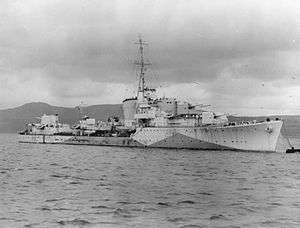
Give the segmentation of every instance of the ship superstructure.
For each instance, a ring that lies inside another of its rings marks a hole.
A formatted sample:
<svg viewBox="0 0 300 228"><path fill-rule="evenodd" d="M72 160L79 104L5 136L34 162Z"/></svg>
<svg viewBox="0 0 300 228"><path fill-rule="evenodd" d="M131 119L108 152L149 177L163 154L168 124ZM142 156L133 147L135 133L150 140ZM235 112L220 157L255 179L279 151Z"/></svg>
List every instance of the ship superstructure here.
<svg viewBox="0 0 300 228"><path fill-rule="evenodd" d="M145 61L144 54L144 47L146 44L140 37L137 43L139 46L139 58L135 63L138 68L138 83L136 96L123 100L123 107L124 121L114 118L107 122L96 122L96 119L83 118L74 130L73 135L68 136L56 135L50 136L41 132L37 132L25 135L20 141L25 142L52 143L95 145L122 146L141 147L166 148L209 149L216 150L233 150L256 151L275 151L280 134L283 122L279 119L260 122L253 121L249 122L233 123L229 122L226 114L217 114L207 108L207 105L194 105L184 101L180 101L174 98L158 97L155 89L147 86L145 78L146 68L150 63Z"/></svg>
<svg viewBox="0 0 300 228"><path fill-rule="evenodd" d="M38 123L31 123L27 125L25 130L19 133L22 135L28 134L31 135L38 135L42 134L47 135L72 135L74 132L71 128L69 124L63 124L59 122L59 118L58 114L52 115L48 115L44 114L44 115L40 117L35 117L41 121Z"/></svg>
<svg viewBox="0 0 300 228"><path fill-rule="evenodd" d="M210 111L203 109L207 106L201 104L199 105L193 105L187 102L178 101L174 98L163 97L161 98L157 97L156 93L156 89L147 87L145 83L145 67L151 64L144 61L144 45L147 45L140 37L138 43L139 45L139 49L140 59L134 63L138 66L139 78L138 82L137 97L126 99L123 102L124 117L125 121L125 126L130 127L134 126L137 127L151 127L174 126L199 126L205 124L224 124L228 122L227 116L225 114L217 115Z"/></svg>

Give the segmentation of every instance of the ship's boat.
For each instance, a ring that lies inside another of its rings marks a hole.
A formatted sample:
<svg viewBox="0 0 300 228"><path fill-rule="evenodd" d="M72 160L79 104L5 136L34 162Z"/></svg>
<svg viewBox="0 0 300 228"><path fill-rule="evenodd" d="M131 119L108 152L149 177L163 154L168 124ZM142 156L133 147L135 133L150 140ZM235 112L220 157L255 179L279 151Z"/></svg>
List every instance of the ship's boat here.
<svg viewBox="0 0 300 228"><path fill-rule="evenodd" d="M180 101L174 98L158 97L155 89L146 86L145 81L146 66L151 64L144 61L144 47L145 43L140 37L138 41L140 58L136 63L138 67L139 77L138 87L136 96L131 98L125 99L122 104L123 108L124 120L120 121L115 119L105 122L98 122L88 117L83 118L71 131L67 126L58 124L58 120L52 117L46 116L42 117L42 121L46 119L49 121L43 121L28 132L22 135L21 142L56 143L94 145L121 146L163 148L176 148L199 149L222 150L265 151L274 152L281 134L281 129L283 124L282 120L277 119L258 122L254 121L243 122L239 123L229 122L227 114L212 112L207 105L200 104L196 105ZM57 135L64 132L72 132L71 135Z"/></svg>

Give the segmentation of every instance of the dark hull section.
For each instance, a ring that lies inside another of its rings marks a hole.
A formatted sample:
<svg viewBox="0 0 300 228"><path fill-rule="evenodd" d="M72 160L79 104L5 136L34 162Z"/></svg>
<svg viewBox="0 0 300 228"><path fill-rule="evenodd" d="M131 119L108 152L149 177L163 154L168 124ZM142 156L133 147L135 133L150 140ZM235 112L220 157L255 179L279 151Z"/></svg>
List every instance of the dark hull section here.
<svg viewBox="0 0 300 228"><path fill-rule="evenodd" d="M213 150L220 149L231 149L226 147L211 143L203 142L186 137L182 135L178 135L178 137L170 138L159 142L152 145L144 145L137 141L129 137L101 137L79 136L71 136L49 135L21 135L19 141L21 143L51 144L56 144L79 145L102 146L108 146L129 147L152 148L189 149L209 149Z"/></svg>
<svg viewBox="0 0 300 228"><path fill-rule="evenodd" d="M160 148L167 148L186 149L194 149L213 150L223 150L227 149L227 150L231 149L231 148L224 146L199 140L192 138L186 136L181 134L174 134L176 135L172 136L150 145L147 147Z"/></svg>
<svg viewBox="0 0 300 228"><path fill-rule="evenodd" d="M50 144L78 145L97 146L107 146L126 147L149 148L157 148L174 149L213 150L237 150L237 149L206 142L198 140L194 140L188 137L182 135L178 135L151 145L145 145L129 137L100 137L78 136L70 136L48 135L20 135L19 143Z"/></svg>
<svg viewBox="0 0 300 228"><path fill-rule="evenodd" d="M87 145L104 146L111 146L130 147L144 147L144 145L134 140L129 137L100 137L76 136L64 141L64 144L83 145Z"/></svg>
<svg viewBox="0 0 300 228"><path fill-rule="evenodd" d="M22 143L27 143L50 144L61 144L76 145L109 146L132 147L145 147L144 145L136 141L129 137L102 137L80 136L71 136L51 135L20 135L19 142Z"/></svg>

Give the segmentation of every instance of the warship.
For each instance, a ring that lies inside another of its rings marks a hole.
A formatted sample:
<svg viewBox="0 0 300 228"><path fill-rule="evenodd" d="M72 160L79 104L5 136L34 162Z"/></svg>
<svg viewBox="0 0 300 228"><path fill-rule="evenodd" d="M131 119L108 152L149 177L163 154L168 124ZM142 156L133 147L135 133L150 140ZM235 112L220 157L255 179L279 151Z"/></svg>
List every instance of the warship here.
<svg viewBox="0 0 300 228"><path fill-rule="evenodd" d="M136 96L126 99L122 102L123 112L123 119L116 117L109 118L106 122L96 120L85 115L75 126L60 123L58 115L43 115L40 119L40 123L29 124L24 131L20 132L20 137L19 142L26 143L39 143L60 144L83 145L106 146L162 148L190 149L209 150L231 150L275 152L278 141L281 135L281 129L284 122L279 119L260 121L229 122L228 118L228 114L217 114L209 109L204 105L197 105L175 99L176 98L159 97L156 89L148 87L145 82L146 68L150 63L144 59L144 48L146 44L140 37L137 42L139 49L139 58L135 63L138 70L138 84Z"/></svg>

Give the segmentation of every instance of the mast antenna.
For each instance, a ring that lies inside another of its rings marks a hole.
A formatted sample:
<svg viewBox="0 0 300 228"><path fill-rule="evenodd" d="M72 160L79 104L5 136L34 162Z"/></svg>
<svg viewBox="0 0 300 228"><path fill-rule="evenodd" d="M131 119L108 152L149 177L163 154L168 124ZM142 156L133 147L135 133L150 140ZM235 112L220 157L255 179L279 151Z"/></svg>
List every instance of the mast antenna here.
<svg viewBox="0 0 300 228"><path fill-rule="evenodd" d="M145 62L144 57L144 46L148 45L148 43L142 40L142 38L140 34L137 42L134 43L139 45L139 60L135 61L135 65L136 65L140 68L139 71L139 81L138 86L137 97L139 101L144 101L145 85L145 79L144 77L146 69L145 66L150 65L152 65L148 62Z"/></svg>

